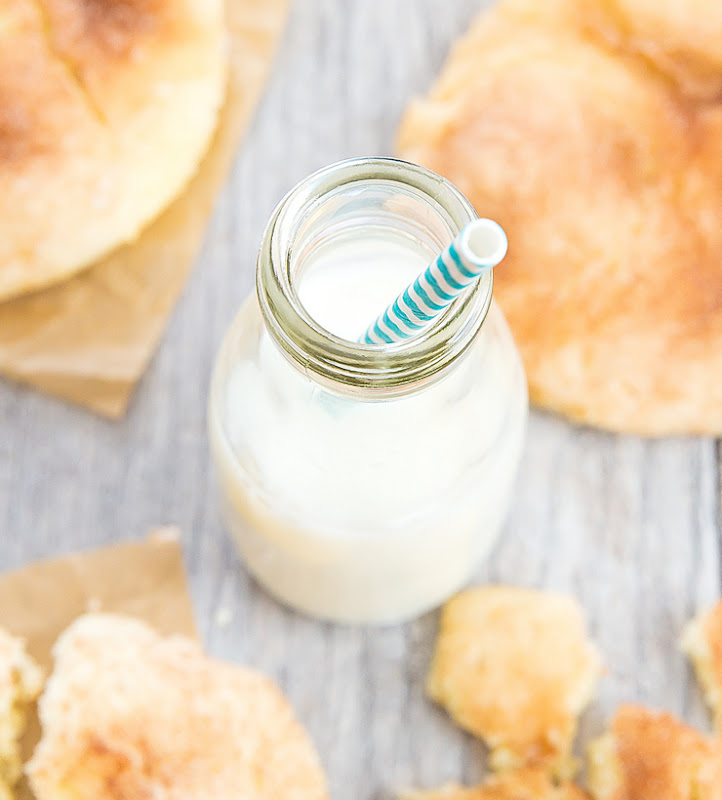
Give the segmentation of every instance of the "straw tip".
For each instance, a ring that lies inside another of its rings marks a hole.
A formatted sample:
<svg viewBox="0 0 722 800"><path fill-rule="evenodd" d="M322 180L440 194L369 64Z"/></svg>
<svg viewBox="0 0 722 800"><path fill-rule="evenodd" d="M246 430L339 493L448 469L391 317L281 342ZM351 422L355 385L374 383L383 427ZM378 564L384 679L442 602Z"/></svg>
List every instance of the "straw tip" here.
<svg viewBox="0 0 722 800"><path fill-rule="evenodd" d="M480 267L489 268L498 265L506 255L508 247L508 239L502 227L496 221L486 218L479 218L469 223L461 233L461 245L464 249L467 258Z"/></svg>

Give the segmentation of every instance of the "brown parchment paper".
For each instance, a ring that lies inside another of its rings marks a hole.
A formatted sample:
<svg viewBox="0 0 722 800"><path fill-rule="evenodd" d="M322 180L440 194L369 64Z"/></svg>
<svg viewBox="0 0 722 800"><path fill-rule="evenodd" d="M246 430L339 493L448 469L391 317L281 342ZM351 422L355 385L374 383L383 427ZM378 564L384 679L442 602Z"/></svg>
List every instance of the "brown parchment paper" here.
<svg viewBox="0 0 722 800"><path fill-rule="evenodd" d="M26 639L29 652L49 674L52 664L51 649L59 634L78 616L90 610L128 614L143 619L163 634L179 633L195 637L196 631L191 600L187 590L178 530L165 527L151 533L146 541L121 544L93 551L35 563L29 566L0 576L0 626ZM28 758L40 735L39 723L33 711L23 743L24 757ZM27 787L23 784L18 791L19 800L32 797Z"/></svg>
<svg viewBox="0 0 722 800"><path fill-rule="evenodd" d="M104 260L65 283L0 305L0 373L113 418L125 413L133 387L146 368L201 245L206 222L263 87L287 12L288 0L226 0L231 49L231 62L227 98L213 143L188 189L132 244L120 248Z"/></svg>

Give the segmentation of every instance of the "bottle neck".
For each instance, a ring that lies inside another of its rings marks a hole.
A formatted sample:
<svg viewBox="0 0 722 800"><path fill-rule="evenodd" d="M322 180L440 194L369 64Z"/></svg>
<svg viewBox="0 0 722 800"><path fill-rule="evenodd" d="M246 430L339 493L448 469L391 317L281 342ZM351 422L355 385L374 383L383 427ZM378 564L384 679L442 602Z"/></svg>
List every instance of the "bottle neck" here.
<svg viewBox="0 0 722 800"><path fill-rule="evenodd" d="M443 249L476 214L468 200L449 182L422 167L391 159L355 159L332 165L303 180L280 203L266 228L258 260L256 289L267 330L285 357L311 377L339 392L381 397L406 393L439 378L471 345L486 317L493 291L491 271L450 305L443 314L412 339L397 344L375 345L352 342L326 330L308 313L299 298L298 288L306 265L316 250L334 236L364 235L364 230L386 231L428 251L430 259Z"/></svg>

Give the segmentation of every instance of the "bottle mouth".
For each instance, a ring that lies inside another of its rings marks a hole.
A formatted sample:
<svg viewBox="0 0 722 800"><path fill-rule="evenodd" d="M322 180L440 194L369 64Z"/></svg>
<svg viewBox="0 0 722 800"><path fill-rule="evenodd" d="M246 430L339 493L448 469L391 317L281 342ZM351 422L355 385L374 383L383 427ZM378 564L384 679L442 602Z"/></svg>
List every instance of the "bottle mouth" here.
<svg viewBox="0 0 722 800"><path fill-rule="evenodd" d="M493 279L491 269L449 306L446 311L411 339L392 344L369 344L345 340L322 327L306 310L297 293L305 257L323 238L344 227L393 226L394 230L422 242L433 256L447 246L466 224L478 216L471 204L456 187L442 177L418 165L394 159L362 158L338 162L310 175L289 192L274 211L263 238L257 265L257 294L267 329L283 354L295 365L336 391L361 390L381 397L410 391L420 383L435 380L468 349L483 323L491 303Z"/></svg>

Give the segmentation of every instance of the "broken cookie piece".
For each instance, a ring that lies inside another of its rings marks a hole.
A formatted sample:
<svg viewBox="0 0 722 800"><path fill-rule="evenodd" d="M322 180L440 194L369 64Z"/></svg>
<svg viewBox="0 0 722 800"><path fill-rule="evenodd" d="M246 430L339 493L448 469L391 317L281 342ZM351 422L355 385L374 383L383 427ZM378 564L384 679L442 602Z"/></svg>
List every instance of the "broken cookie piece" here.
<svg viewBox="0 0 722 800"><path fill-rule="evenodd" d="M576 767L571 751L579 714L593 697L601 669L599 655L588 637L582 611L574 599L565 595L518 588L497 586L472 589L459 594L446 605L442 613L441 628L427 685L430 696L445 707L460 725L483 739L491 749L491 765L496 771L526 766L543 767L558 777L571 777Z"/></svg>
<svg viewBox="0 0 722 800"><path fill-rule="evenodd" d="M709 739L668 713L656 713L635 705L625 705L618 709L609 732L589 746L589 787L594 800L718 800L722 795L722 748L718 742Z"/></svg>
<svg viewBox="0 0 722 800"><path fill-rule="evenodd" d="M710 610L697 616L686 627L681 641L682 648L692 661L708 702L713 712L718 733L722 734L722 600Z"/></svg>
<svg viewBox="0 0 722 800"><path fill-rule="evenodd" d="M11 796L10 791L21 776L21 760L19 740L25 729L28 707L41 691L43 678L41 669L26 652L24 641L0 628L0 800Z"/></svg>
<svg viewBox="0 0 722 800"><path fill-rule="evenodd" d="M43 735L26 770L36 800L282 800L327 800L325 777L313 745L282 693L269 679L254 670L210 659L195 642L181 636L161 637L141 621L119 615L91 614L79 618L60 638L54 648L55 668L39 704Z"/></svg>

